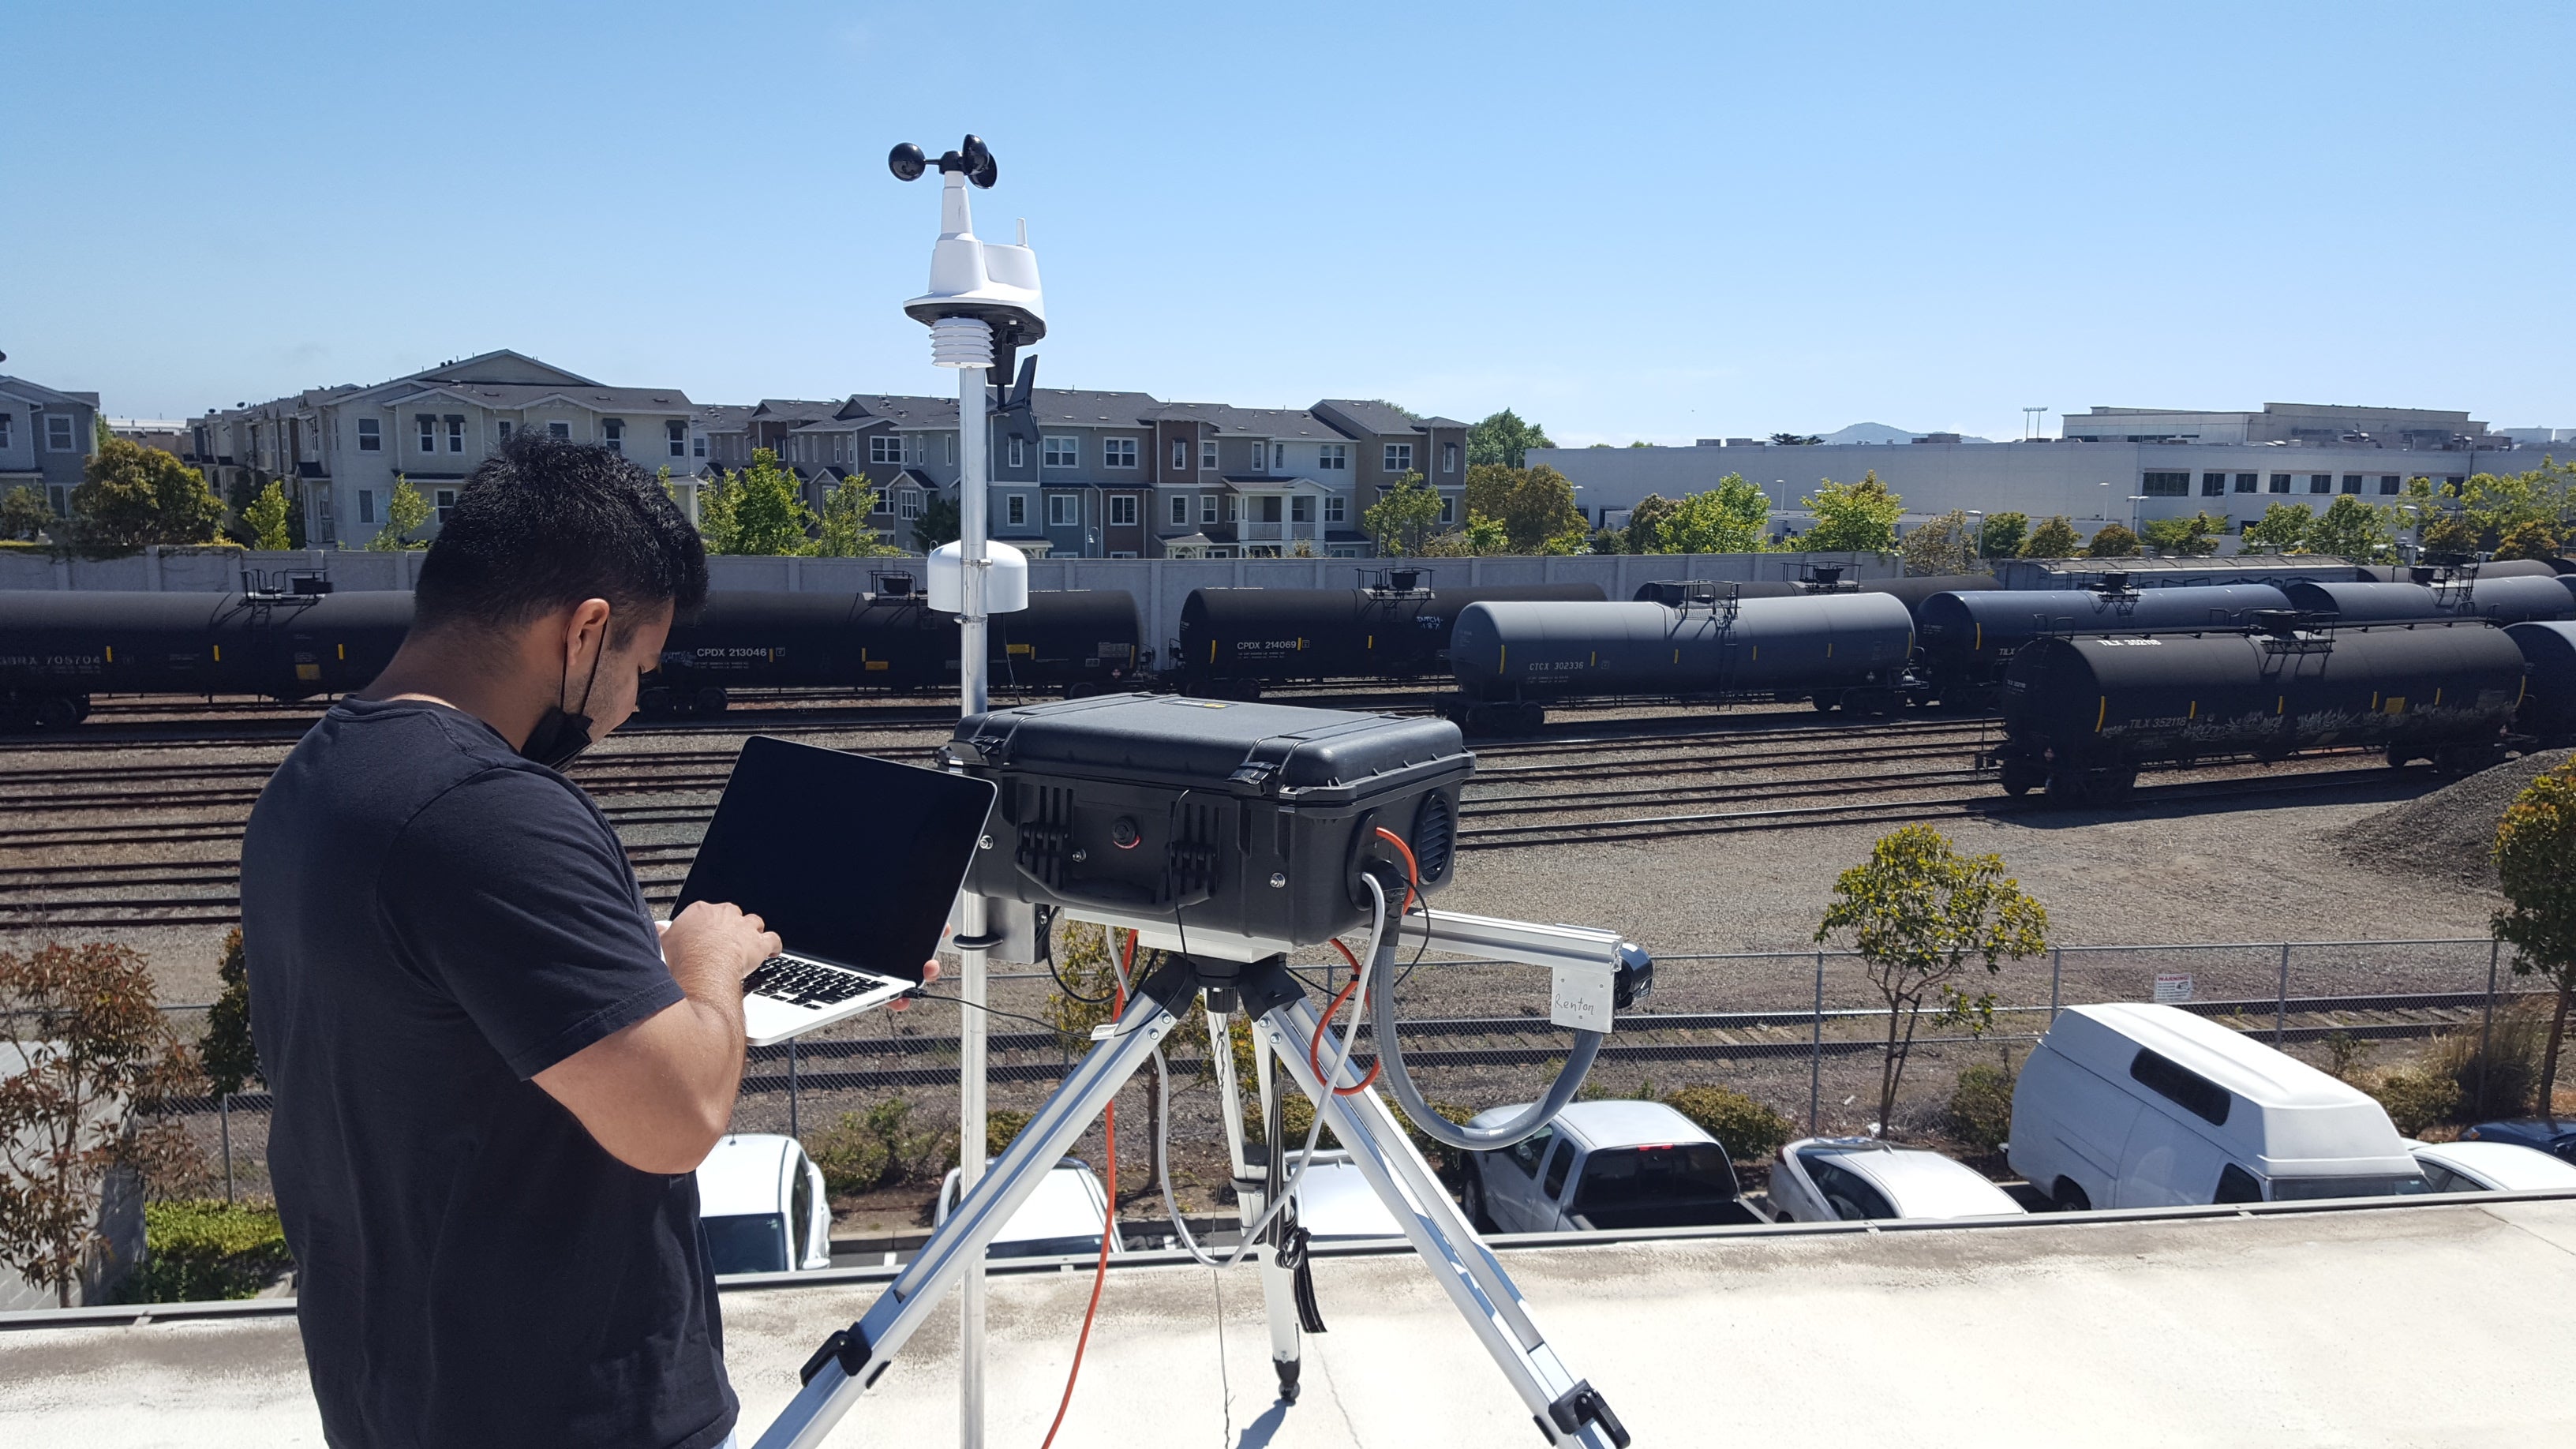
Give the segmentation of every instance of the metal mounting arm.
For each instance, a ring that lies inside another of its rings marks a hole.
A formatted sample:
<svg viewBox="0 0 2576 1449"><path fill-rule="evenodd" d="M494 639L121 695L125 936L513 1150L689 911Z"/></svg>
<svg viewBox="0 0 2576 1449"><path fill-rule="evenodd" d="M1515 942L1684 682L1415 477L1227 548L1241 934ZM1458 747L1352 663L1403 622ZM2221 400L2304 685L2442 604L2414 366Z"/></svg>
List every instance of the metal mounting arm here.
<svg viewBox="0 0 2576 1449"><path fill-rule="evenodd" d="M1563 925L1548 925L1420 908L1399 918L1399 944L1546 967L1551 973L1551 1021L1558 1026L1607 1033L1613 1029L1613 1011L1628 1008L1651 991L1654 967L1649 952L1608 930Z"/></svg>

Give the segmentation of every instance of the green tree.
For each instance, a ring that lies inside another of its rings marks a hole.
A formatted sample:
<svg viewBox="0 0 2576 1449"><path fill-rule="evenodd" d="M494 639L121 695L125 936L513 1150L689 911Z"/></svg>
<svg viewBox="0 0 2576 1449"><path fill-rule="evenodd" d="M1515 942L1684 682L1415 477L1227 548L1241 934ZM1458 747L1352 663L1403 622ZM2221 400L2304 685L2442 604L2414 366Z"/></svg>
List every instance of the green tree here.
<svg viewBox="0 0 2576 1449"><path fill-rule="evenodd" d="M200 474L169 453L108 435L84 465L84 481L74 489L71 500L72 530L84 550L104 554L131 552L152 545L189 545L214 541L226 510Z"/></svg>
<svg viewBox="0 0 2576 1449"><path fill-rule="evenodd" d="M2240 545L2247 550L2267 548L2284 553L2301 551L2316 517L2306 506L2289 503L2273 503L2268 506L2260 519L2246 525L2240 537Z"/></svg>
<svg viewBox="0 0 2576 1449"><path fill-rule="evenodd" d="M431 513L429 504L407 477L398 473L387 503L384 521L378 532L366 545L367 550L393 552L427 547L426 541L414 541L410 536L428 523Z"/></svg>
<svg viewBox="0 0 2576 1449"><path fill-rule="evenodd" d="M1466 439L1471 488L1474 468L1479 465L1493 465L1514 469L1524 468L1526 451L1531 448L1551 448L1555 446L1540 425L1522 419L1507 407L1470 426Z"/></svg>
<svg viewBox="0 0 2576 1449"><path fill-rule="evenodd" d="M1803 547L1811 551L1888 553L1894 550L1896 526L1903 513L1902 498L1875 477L1874 469L1866 471L1863 479L1847 486L1823 479L1807 503L1816 521L1803 540Z"/></svg>
<svg viewBox="0 0 2576 1449"><path fill-rule="evenodd" d="M0 1263L56 1291L58 1305L68 1307L85 1262L105 1243L95 1227L108 1174L122 1166L148 1171L155 1157L179 1151L186 1138L173 1122L144 1124L164 1097L196 1089L202 1080L156 1003L150 971L140 953L123 945L93 942L74 946L47 943L24 955L0 950L0 1040L18 1067L0 1080Z"/></svg>
<svg viewBox="0 0 2576 1449"><path fill-rule="evenodd" d="M2424 559L2438 561L2457 561L2472 558L2481 550L2483 541L2477 525L2458 512L2444 512L2423 524L2418 534L2418 553Z"/></svg>
<svg viewBox="0 0 2576 1449"><path fill-rule="evenodd" d="M1649 493L1630 510L1629 520L1624 530L1624 551L1633 554L1642 554L1680 551L1663 545L1662 528L1680 508L1680 502Z"/></svg>
<svg viewBox="0 0 2576 1449"><path fill-rule="evenodd" d="M2218 537L2226 532L2227 519L2202 510L2186 518L2162 518L2145 521L2144 541L2164 556L2199 557L2214 554L2218 547Z"/></svg>
<svg viewBox="0 0 2576 1449"><path fill-rule="evenodd" d="M882 541L867 520L877 509L879 495L864 479L854 477L843 482L827 493L818 517L818 532L813 552L820 557L878 557L903 553L902 549Z"/></svg>
<svg viewBox="0 0 2576 1449"><path fill-rule="evenodd" d="M1586 524L1575 504L1573 486L1564 475L1544 465L1530 468L1492 464L1471 464L1466 475L1465 500L1470 520L1480 516L1501 525L1507 539L1503 552L1530 554L1573 552L1575 546L1566 540L1581 535Z"/></svg>
<svg viewBox="0 0 2576 1449"><path fill-rule="evenodd" d="M241 1092L248 1081L261 1075L251 1031L249 988L242 931L236 926L230 930L223 945L218 974L220 986L218 997L209 1010L205 1033L200 1040L198 1050L210 1091L221 1096Z"/></svg>
<svg viewBox="0 0 2576 1449"><path fill-rule="evenodd" d="M1780 446L1798 446L1821 445L1824 439L1819 435L1803 435L1790 432L1780 432L1769 436L1768 443Z"/></svg>
<svg viewBox="0 0 2576 1449"><path fill-rule="evenodd" d="M2536 520L2524 520L2506 529L2500 537L2493 556L2500 560L2548 560L2558 556L2561 543L2549 524Z"/></svg>
<svg viewBox="0 0 2576 1449"><path fill-rule="evenodd" d="M773 449L757 449L749 466L723 476L730 547L725 551L736 554L776 556L806 553L813 516L801 498L801 485L791 470L779 466Z"/></svg>
<svg viewBox="0 0 2576 1449"><path fill-rule="evenodd" d="M1445 557L1499 556L1517 553L1503 524L1484 515L1471 511L1464 530L1437 535L1425 541L1421 551L1424 556Z"/></svg>
<svg viewBox="0 0 2576 1449"><path fill-rule="evenodd" d="M40 492L30 485L20 485L9 491L5 499L0 499L0 539L33 541L55 529L56 521Z"/></svg>
<svg viewBox="0 0 2576 1449"><path fill-rule="evenodd" d="M1902 551L1906 575L1917 577L1955 575L1980 571L1975 536L1963 511L1954 510L1918 525L1903 538Z"/></svg>
<svg viewBox="0 0 2576 1449"><path fill-rule="evenodd" d="M1877 841L1868 862L1842 873L1814 938L1820 944L1840 937L1858 954L1863 970L1888 1009L1878 1120L1883 1134L1892 1120L1900 1082L1923 1011L1937 1003L1934 1025L1957 1024L1979 1031L1991 1024L1995 993L1967 994L1959 985L1973 959L1982 961L1991 978L2005 959L2023 959L2047 950L2045 908L2007 875L2000 855L1961 856L1942 833L1926 825L1909 825Z"/></svg>
<svg viewBox="0 0 2576 1449"><path fill-rule="evenodd" d="M2138 553L2138 538L2127 526L2112 522L2105 524L2095 532L2084 549L2084 556L2096 558L2132 557Z"/></svg>
<svg viewBox="0 0 2576 1449"><path fill-rule="evenodd" d="M1436 526L1443 506L1438 492L1427 485L1420 473L1408 473L1362 516L1362 523L1382 555L1419 554Z"/></svg>
<svg viewBox="0 0 2576 1449"><path fill-rule="evenodd" d="M915 549L925 555L946 544L962 538L962 515L960 502L954 497L935 496L927 500L911 531Z"/></svg>
<svg viewBox="0 0 2576 1449"><path fill-rule="evenodd" d="M1980 557L1989 560L2015 557L2029 533L2030 520L2026 514L2008 511L1990 515L1983 520L1979 530Z"/></svg>
<svg viewBox="0 0 2576 1449"><path fill-rule="evenodd" d="M2353 495L2337 496L2324 513L2310 525L2299 551L2313 554L2339 556L2362 562L2376 561L2393 554L2392 532L2385 512Z"/></svg>
<svg viewBox="0 0 2576 1449"><path fill-rule="evenodd" d="M292 547L289 523L293 511L282 480L270 480L242 511L242 518L251 535L250 547L263 550L285 550Z"/></svg>
<svg viewBox="0 0 2576 1449"><path fill-rule="evenodd" d="M733 554L739 551L735 546L734 493L723 470L719 469L701 480L698 489L697 525L705 551L711 555Z"/></svg>
<svg viewBox="0 0 2576 1449"><path fill-rule="evenodd" d="M2562 1043L2572 1001L2576 1003L2576 760L2537 776L2504 812L2491 851L2510 910L2494 913L2491 927L2496 938L2517 947L2512 972L2545 978L2556 991L2540 1072L2538 1099L2542 1114L2549 1115Z"/></svg>
<svg viewBox="0 0 2576 1449"><path fill-rule="evenodd" d="M2074 557L2081 541L2069 518L2064 515L2052 515L2037 525L2017 551L2017 557L2035 559L2060 559Z"/></svg>
<svg viewBox="0 0 2576 1449"><path fill-rule="evenodd" d="M1734 472L1723 477L1715 488L1696 493L1672 505L1655 522L1652 553L1744 553L1764 551L1768 545L1769 501L1759 488Z"/></svg>

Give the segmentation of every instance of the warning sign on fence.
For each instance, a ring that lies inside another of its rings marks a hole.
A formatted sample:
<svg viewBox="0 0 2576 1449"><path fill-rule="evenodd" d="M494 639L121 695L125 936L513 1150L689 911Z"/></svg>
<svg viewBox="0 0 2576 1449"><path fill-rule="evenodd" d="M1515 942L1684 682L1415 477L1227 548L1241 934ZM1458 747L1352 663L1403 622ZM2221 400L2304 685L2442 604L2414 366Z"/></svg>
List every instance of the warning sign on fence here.
<svg viewBox="0 0 2576 1449"><path fill-rule="evenodd" d="M2152 1001L2162 1004L2189 1002L2194 998L2194 978L2190 973L2160 972L2154 978Z"/></svg>

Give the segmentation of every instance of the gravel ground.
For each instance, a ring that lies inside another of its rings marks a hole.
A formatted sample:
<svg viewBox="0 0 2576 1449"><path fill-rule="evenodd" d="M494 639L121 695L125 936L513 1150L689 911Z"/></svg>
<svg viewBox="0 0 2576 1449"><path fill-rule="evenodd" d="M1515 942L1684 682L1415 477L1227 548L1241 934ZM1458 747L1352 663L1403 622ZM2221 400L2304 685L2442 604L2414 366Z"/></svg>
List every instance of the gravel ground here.
<svg viewBox="0 0 2576 1449"><path fill-rule="evenodd" d="M2391 876L2453 880L2463 887L2492 894L2499 890L2499 879L2490 855L2499 821L2517 796L2538 775L2568 761L2569 751L2547 751L2514 759L2359 821L2337 845L2345 860Z"/></svg>

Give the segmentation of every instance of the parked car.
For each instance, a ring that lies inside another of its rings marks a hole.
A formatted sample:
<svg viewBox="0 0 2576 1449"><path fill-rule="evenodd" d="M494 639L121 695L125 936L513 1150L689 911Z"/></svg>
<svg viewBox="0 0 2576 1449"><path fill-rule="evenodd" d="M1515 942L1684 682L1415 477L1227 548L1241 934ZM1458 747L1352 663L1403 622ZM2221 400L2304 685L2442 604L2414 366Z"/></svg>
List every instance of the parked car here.
<svg viewBox="0 0 2576 1449"><path fill-rule="evenodd" d="M714 1271L719 1274L800 1271L829 1268L831 1215L822 1175L795 1139L776 1134L736 1134L723 1137L696 1171L702 1223Z"/></svg>
<svg viewBox="0 0 2576 1449"><path fill-rule="evenodd" d="M2564 1161L2576 1162L2576 1120L2542 1117L2489 1122L2470 1127L2461 1134L2462 1140L2507 1143L2544 1151Z"/></svg>
<svg viewBox="0 0 2576 1449"><path fill-rule="evenodd" d="M2382 1106L2361 1091L2241 1033L2171 1006L2117 1003L2075 1007L2062 1012L2020 1071L2013 1098L2008 1157L2013 1167L2062 1208L2129 1207L2398 1195L2425 1191L2425 1182Z"/></svg>
<svg viewBox="0 0 2576 1449"><path fill-rule="evenodd" d="M1769 1185L1770 1204L1779 1221L1820 1222L1883 1219L1946 1219L2025 1214L2027 1210L2000 1187L1973 1169L1931 1150L1899 1146L1867 1137L1803 1138L1783 1146Z"/></svg>
<svg viewBox="0 0 2576 1449"><path fill-rule="evenodd" d="M1404 1230L1363 1177L1346 1150L1317 1150L1297 1185L1296 1219L1314 1241L1403 1238Z"/></svg>
<svg viewBox="0 0 2576 1449"><path fill-rule="evenodd" d="M1764 1221L1744 1200L1725 1149L1706 1132L1666 1104L1641 1101L1595 1101L1569 1104L1551 1125L1506 1150L1465 1154L1463 1200L1470 1222L1487 1232L1549 1232L1754 1223ZM1495 1126L1526 1110L1525 1106L1499 1107L1478 1115L1470 1125Z"/></svg>
<svg viewBox="0 0 2576 1449"><path fill-rule="evenodd" d="M1030 1197L1024 1201L987 1246L987 1258L1098 1255L1109 1218L1106 1193L1099 1179L1084 1162L1068 1156L1046 1173ZM943 1180L934 1215L934 1227L946 1225L959 1198L960 1170L952 1168ZM1109 1253L1116 1257L1126 1250L1113 1235Z"/></svg>
<svg viewBox="0 0 2576 1449"><path fill-rule="evenodd" d="M2467 1140L2444 1144L2408 1143L2432 1192L2511 1191L2576 1188L2576 1165L2535 1148L2501 1141Z"/></svg>

